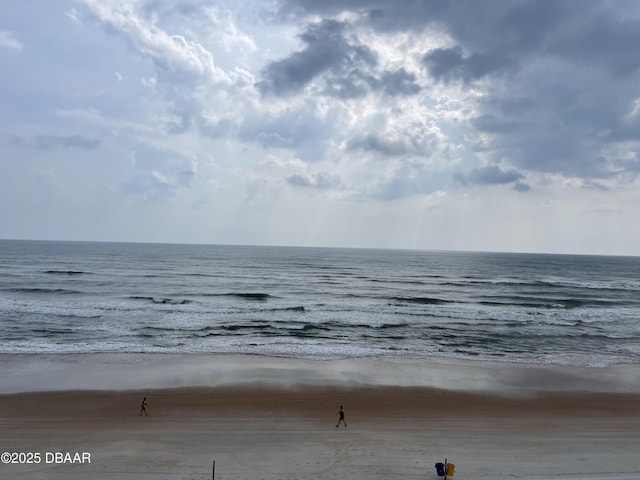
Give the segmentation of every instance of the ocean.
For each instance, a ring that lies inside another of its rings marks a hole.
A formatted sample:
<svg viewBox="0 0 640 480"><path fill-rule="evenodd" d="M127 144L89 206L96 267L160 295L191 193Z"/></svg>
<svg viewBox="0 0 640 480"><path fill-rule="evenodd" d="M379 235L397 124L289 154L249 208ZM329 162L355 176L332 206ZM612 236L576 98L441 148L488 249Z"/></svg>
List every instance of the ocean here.
<svg viewBox="0 0 640 480"><path fill-rule="evenodd" d="M85 352L230 353L322 359L365 357L450 358L477 361L496 361L600 367L616 364L640 364L640 257L629 257L325 248L24 241L1 240L0 245L0 353L80 353Z"/></svg>

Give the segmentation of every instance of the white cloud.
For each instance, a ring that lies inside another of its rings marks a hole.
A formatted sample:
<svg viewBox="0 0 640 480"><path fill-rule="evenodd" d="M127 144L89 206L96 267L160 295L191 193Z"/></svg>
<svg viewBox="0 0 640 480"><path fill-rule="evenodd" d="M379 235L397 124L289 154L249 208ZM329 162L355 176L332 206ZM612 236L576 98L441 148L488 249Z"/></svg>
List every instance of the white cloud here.
<svg viewBox="0 0 640 480"><path fill-rule="evenodd" d="M65 13L65 14L72 22L76 24L80 24L82 20L81 21L81 16L77 9L73 6L72 8Z"/></svg>
<svg viewBox="0 0 640 480"><path fill-rule="evenodd" d="M0 30L0 48L3 48L11 50L15 50L19 51L23 49L23 44L16 38L15 34L9 31L4 30Z"/></svg>
<svg viewBox="0 0 640 480"><path fill-rule="evenodd" d="M101 21L125 35L128 40L142 53L151 56L159 69L165 71L180 71L203 76L214 82L229 82L226 74L215 66L213 56L202 44L179 34L170 35L157 25L157 19L153 18L148 19L139 14L136 8L139 2L122 0L105 1L101 0L84 0L85 3Z"/></svg>
<svg viewBox="0 0 640 480"><path fill-rule="evenodd" d="M211 30L211 39L221 45L226 52L231 52L234 54L257 51L258 49L254 41L250 36L239 30L231 11L222 9L212 5L203 7L204 15L203 22L207 21L206 28Z"/></svg>

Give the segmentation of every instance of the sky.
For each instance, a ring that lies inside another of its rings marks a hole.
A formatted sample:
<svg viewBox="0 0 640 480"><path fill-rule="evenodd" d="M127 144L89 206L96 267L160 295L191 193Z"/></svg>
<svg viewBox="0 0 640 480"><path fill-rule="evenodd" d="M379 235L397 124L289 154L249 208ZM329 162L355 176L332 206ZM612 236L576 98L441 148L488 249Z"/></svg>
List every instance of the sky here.
<svg viewBox="0 0 640 480"><path fill-rule="evenodd" d="M0 3L0 238L22 239L276 245L640 255L640 3L635 1L551 0L70 0L66 1L4 0Z"/></svg>

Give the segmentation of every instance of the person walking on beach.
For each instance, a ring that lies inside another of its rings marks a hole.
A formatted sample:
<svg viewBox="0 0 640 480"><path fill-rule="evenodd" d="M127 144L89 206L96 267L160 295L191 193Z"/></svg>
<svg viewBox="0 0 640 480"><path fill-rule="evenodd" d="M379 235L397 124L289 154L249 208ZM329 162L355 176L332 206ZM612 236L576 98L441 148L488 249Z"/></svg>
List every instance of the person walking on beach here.
<svg viewBox="0 0 640 480"><path fill-rule="evenodd" d="M141 409L139 414L140 416L144 413L147 417L148 415L146 409L147 404L146 399L146 397L144 397L142 402L141 405Z"/></svg>
<svg viewBox="0 0 640 480"><path fill-rule="evenodd" d="M347 427L347 422L346 424L345 416L343 408L343 407L341 404L339 412L337 413L339 416L339 420L337 426L336 424L336 428L339 427L341 421L342 422L343 422L345 427Z"/></svg>

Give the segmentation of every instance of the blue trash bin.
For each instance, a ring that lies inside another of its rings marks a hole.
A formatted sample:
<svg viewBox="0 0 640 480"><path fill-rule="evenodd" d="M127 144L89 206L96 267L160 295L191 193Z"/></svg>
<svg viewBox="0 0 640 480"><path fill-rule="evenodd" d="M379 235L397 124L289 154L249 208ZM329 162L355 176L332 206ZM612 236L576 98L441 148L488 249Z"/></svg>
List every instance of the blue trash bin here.
<svg viewBox="0 0 640 480"><path fill-rule="evenodd" d="M442 477L444 477L446 473L445 464L441 462L439 462L435 464L435 467L437 472L437 476Z"/></svg>

